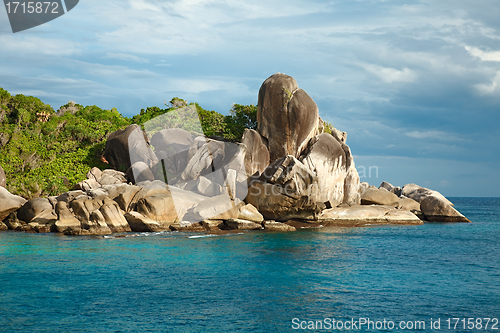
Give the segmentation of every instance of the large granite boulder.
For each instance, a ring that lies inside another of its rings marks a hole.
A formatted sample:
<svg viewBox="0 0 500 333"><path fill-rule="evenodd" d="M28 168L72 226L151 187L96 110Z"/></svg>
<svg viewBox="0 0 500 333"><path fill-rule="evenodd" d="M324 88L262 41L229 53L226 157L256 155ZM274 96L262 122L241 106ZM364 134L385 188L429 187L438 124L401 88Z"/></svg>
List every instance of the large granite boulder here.
<svg viewBox="0 0 500 333"><path fill-rule="evenodd" d="M420 203L427 197L432 196L437 197L446 202L453 207L453 203L452 203L440 193L437 191L428 189L412 183L413 184L407 184L403 186L402 193L403 196L410 198Z"/></svg>
<svg viewBox="0 0 500 333"><path fill-rule="evenodd" d="M5 189L6 185L6 176L4 171L2 167L0 165L0 187L4 187Z"/></svg>
<svg viewBox="0 0 500 333"><path fill-rule="evenodd" d="M245 129L242 139L242 144L246 145L245 164L246 172L248 177L256 173L261 174L267 167L270 163L270 156L269 151L267 147L266 141L256 130L250 129Z"/></svg>
<svg viewBox="0 0 500 333"><path fill-rule="evenodd" d="M357 205L350 207L337 207L325 210L321 214L318 219L323 225L346 226L359 226L385 224L406 224L417 225L423 223L418 217L409 211L397 209L393 207L382 205Z"/></svg>
<svg viewBox="0 0 500 333"><path fill-rule="evenodd" d="M144 216L153 220L159 223L162 227L166 229L172 224L179 221L176 210L176 207L170 193L158 193L141 199L137 202L136 211Z"/></svg>
<svg viewBox="0 0 500 333"><path fill-rule="evenodd" d="M318 134L319 117L318 112L318 107L309 95L303 90L298 88L296 81L292 77L285 74L278 73L273 75L264 81L259 91L257 116L258 128L259 133L268 140L268 147L270 154L270 162L286 155L291 155L297 158L303 149L311 138Z"/></svg>
<svg viewBox="0 0 500 333"><path fill-rule="evenodd" d="M309 144L299 159L308 169L313 171L316 176L316 181L317 187L312 195L314 196L314 200L320 202L328 202L329 207L334 207L345 201L345 182L348 170L353 172L347 182L356 182L355 176L357 172L352 171L351 166L353 163L349 148L337 140L329 134L323 133L310 140ZM352 195L356 195L358 188L354 188ZM359 184L359 176L356 183ZM347 150L349 155L345 155ZM347 191L351 192L350 187Z"/></svg>
<svg viewBox="0 0 500 333"><path fill-rule="evenodd" d="M238 219L261 223L264 220L262 214L260 214L258 210L252 205L251 204L247 204L245 205L240 207L238 215Z"/></svg>
<svg viewBox="0 0 500 333"><path fill-rule="evenodd" d="M132 164L138 161L143 161L150 167L159 162L155 154L150 147L146 136L138 124L133 124L124 129L115 131L108 136L105 147L104 157L113 168L124 172L128 170Z"/></svg>
<svg viewBox="0 0 500 333"><path fill-rule="evenodd" d="M368 188L362 193L361 198L361 205L370 205L374 204L377 205L381 205L398 206L399 198L394 194L388 191L384 188L377 189L375 188Z"/></svg>
<svg viewBox="0 0 500 333"><path fill-rule="evenodd" d="M119 206L116 202L109 198L105 198L102 205L99 210L103 217L104 221L112 232L124 232L131 231L130 227L128 223L123 215Z"/></svg>
<svg viewBox="0 0 500 333"><path fill-rule="evenodd" d="M224 221L224 229L229 230L259 230L263 229L262 225L259 223L257 223L249 221L237 219L229 219Z"/></svg>
<svg viewBox="0 0 500 333"><path fill-rule="evenodd" d="M71 213L65 201L58 201L55 207L55 211L57 214L58 218L55 223L55 227L57 232L65 233L75 235L80 234L81 228L81 224L79 220Z"/></svg>
<svg viewBox="0 0 500 333"><path fill-rule="evenodd" d="M265 219L271 220L284 221L295 218L300 219L315 220L320 212L325 208L324 204L313 201L307 194L301 195L296 192L289 191L286 187L279 184L273 184L257 180L253 180L248 190L248 194L245 201L255 206Z"/></svg>
<svg viewBox="0 0 500 333"><path fill-rule="evenodd" d="M154 220L144 216L138 212L132 211L125 214L125 217L130 226L131 230L137 232L158 232L166 230L160 223Z"/></svg>
<svg viewBox="0 0 500 333"><path fill-rule="evenodd" d="M174 177L181 173L186 167L190 157L189 154L189 148L194 144L194 136L190 133L182 129L176 128L168 128L155 133L151 139L151 145L155 148L155 152L158 158L161 162L161 172L165 167L165 170L169 175Z"/></svg>
<svg viewBox="0 0 500 333"><path fill-rule="evenodd" d="M433 222L470 222L469 220L454 208L446 201L439 197L433 196L431 195L422 200L420 204L421 210L424 215L428 221Z"/></svg>
<svg viewBox="0 0 500 333"><path fill-rule="evenodd" d="M41 224L47 224L54 223L57 219L54 209L52 205L48 199L44 198L36 198L28 201L18 210L17 215L18 219L27 223L35 222Z"/></svg>
<svg viewBox="0 0 500 333"><path fill-rule="evenodd" d="M85 234L96 235L106 235L112 233L111 229L109 228L103 215L100 210L96 210L92 212L91 211L89 219L81 222L82 231L85 231Z"/></svg>
<svg viewBox="0 0 500 333"><path fill-rule="evenodd" d="M5 188L0 186L0 221L6 219L9 214L17 210L27 202L27 200L19 196L12 194Z"/></svg>

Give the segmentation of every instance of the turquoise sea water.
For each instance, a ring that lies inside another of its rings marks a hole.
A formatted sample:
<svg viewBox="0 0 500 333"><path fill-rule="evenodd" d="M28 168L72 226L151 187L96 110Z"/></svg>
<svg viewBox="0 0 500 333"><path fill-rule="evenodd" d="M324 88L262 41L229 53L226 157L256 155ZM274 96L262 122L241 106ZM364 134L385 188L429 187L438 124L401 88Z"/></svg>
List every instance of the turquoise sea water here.
<svg viewBox="0 0 500 333"><path fill-rule="evenodd" d="M426 224L422 226L388 226L368 228L321 228L293 233L271 233L255 232L207 237L194 233L131 234L124 238L72 237L49 234L0 233L0 332L285 332L309 325L311 320L318 321L327 328L331 319L353 322L363 318L374 322L393 321L394 329L363 326L354 331L385 332L402 331L397 325L423 321L426 328L405 330L408 332L499 332L500 325L479 328L475 320L474 329L467 329L467 319L448 330L447 318L500 318L500 198L450 198L459 210L474 222L470 224ZM430 319L441 319L441 329L430 329Z"/></svg>

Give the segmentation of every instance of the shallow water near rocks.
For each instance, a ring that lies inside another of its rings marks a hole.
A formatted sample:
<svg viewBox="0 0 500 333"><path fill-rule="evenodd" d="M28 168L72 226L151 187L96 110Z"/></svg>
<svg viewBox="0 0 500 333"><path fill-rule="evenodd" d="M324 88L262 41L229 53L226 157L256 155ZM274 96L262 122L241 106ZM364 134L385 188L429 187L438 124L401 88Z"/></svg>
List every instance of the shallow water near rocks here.
<svg viewBox="0 0 500 333"><path fill-rule="evenodd" d="M293 320L322 320L327 317L345 321L362 317L372 320L413 321L425 321L426 329L405 331L430 332L429 320L441 318L441 331L448 331L443 322L448 318L500 318L500 198L451 198L458 209L474 223L468 224L425 224L421 226L382 226L363 228L319 228L290 233L245 232L236 234L216 235L170 232L147 234L141 233L102 237L72 237L50 234L0 233L0 332L264 332L293 331ZM393 330L362 329L358 331L397 331ZM449 331L486 331L457 329Z"/></svg>

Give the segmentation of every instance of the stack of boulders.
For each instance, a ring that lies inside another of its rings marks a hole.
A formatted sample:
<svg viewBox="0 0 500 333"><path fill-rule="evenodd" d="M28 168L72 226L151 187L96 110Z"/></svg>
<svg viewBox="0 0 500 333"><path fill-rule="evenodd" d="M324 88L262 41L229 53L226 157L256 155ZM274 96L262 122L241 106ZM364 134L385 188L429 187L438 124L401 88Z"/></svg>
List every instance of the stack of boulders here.
<svg viewBox="0 0 500 333"><path fill-rule="evenodd" d="M298 227L322 225L359 226L374 224L422 224L423 220L433 222L470 222L454 208L453 204L439 193L413 184L397 187L385 182L378 188L360 181L350 149L346 143L346 134L323 122L318 113L318 107L309 95L298 87L294 78L284 74L274 74L261 85L258 98L257 130L246 129L240 144L211 139L178 128L162 129L149 138L139 125L131 125L108 136L104 157L113 169L103 170L92 168L87 174L87 179L77 184L73 190L54 197L26 200L5 190L5 178L0 168L0 222L0 230L7 229L34 232L58 232L70 235L102 235L116 232L196 231L219 232L223 230L249 230L294 231Z"/></svg>

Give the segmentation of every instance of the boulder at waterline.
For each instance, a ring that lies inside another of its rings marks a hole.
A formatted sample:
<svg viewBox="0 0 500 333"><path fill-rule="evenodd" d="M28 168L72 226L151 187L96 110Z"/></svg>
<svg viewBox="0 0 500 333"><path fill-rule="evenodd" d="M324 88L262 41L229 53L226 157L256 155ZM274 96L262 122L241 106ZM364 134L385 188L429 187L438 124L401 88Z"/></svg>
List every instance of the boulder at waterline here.
<svg viewBox="0 0 500 333"><path fill-rule="evenodd" d="M246 204L246 205L240 207L238 215L238 219L246 220L259 223L263 221L264 220L263 216L259 212L254 206L250 204Z"/></svg>
<svg viewBox="0 0 500 333"><path fill-rule="evenodd" d="M162 227L166 229L172 224L179 221L177 214L176 209L174 202L170 193L158 193L145 198L141 198L137 203L136 207L136 211L144 216L149 218L159 223Z"/></svg>
<svg viewBox="0 0 500 333"><path fill-rule="evenodd" d="M110 198L105 198L103 202L103 206L100 207L99 211L101 212L105 222L112 232L124 232L131 231L130 227L123 215L118 204Z"/></svg>
<svg viewBox="0 0 500 333"><path fill-rule="evenodd" d="M278 184L271 184L258 180L254 180L251 184L245 201L255 206L265 219L271 220L284 221L295 218L300 219L313 220L317 219L318 214L325 208L324 204L313 201L308 195L303 195L293 194L284 187Z"/></svg>
<svg viewBox="0 0 500 333"><path fill-rule="evenodd" d="M428 189L412 183L413 184L407 184L403 186L402 193L403 196L413 199L420 203L426 198L430 196L437 197L446 202L453 207L453 203L452 203L440 193L437 191Z"/></svg>
<svg viewBox="0 0 500 333"><path fill-rule="evenodd" d="M433 222L471 222L468 219L454 208L446 201L439 197L429 196L422 200L420 205L422 213L423 213L428 221Z"/></svg>
<svg viewBox="0 0 500 333"><path fill-rule="evenodd" d="M18 219L23 221L27 223L35 222L41 224L47 224L54 223L57 219L53 206L47 198L35 198L28 201L17 211L17 215Z"/></svg>
<svg viewBox="0 0 500 333"><path fill-rule="evenodd" d="M262 224L265 231L272 231L285 232L296 231L298 230L294 227L290 225L281 222L271 221L264 221Z"/></svg>
<svg viewBox="0 0 500 333"><path fill-rule="evenodd" d="M229 230L259 230L263 229L262 225L259 223L255 223L255 222L237 219L229 219L224 221L224 229Z"/></svg>
<svg viewBox="0 0 500 333"><path fill-rule="evenodd" d="M346 207L338 207L325 210L322 212L318 219L323 225L348 226L360 226L380 224L405 224L417 225L423 223L417 216L410 212L405 210L400 210L390 206L382 205L356 205L358 206Z"/></svg>
<svg viewBox="0 0 500 333"><path fill-rule="evenodd" d="M27 202L27 200L19 196L12 194L5 188L0 186L0 221L6 219L9 214L17 210Z"/></svg>
<svg viewBox="0 0 500 333"><path fill-rule="evenodd" d="M202 222L192 223L188 222L186 223L181 222L179 223L174 223L170 225L169 229L173 231L186 232L204 232L208 230L203 226Z"/></svg>
<svg viewBox="0 0 500 333"><path fill-rule="evenodd" d="M60 201L55 205L55 210L58 216L58 219L55 223L55 227L57 232L66 233L75 235L80 233L81 229L81 224L79 220L71 213L65 201Z"/></svg>
<svg viewBox="0 0 500 333"><path fill-rule="evenodd" d="M278 73L271 76L263 82L259 90L257 116L258 127L258 131L268 142L268 147L270 154L270 163L279 158L286 155L298 157L310 138L318 134L318 126L319 122L318 107L312 99L306 92L299 88L294 78L285 74Z"/></svg>
<svg viewBox="0 0 500 333"><path fill-rule="evenodd" d="M125 214L125 217L130 226L131 230L137 232L155 232L164 231L167 230L157 222L147 217L146 217L139 213L134 211L132 211Z"/></svg>

